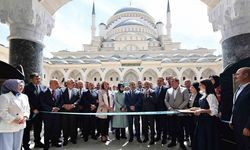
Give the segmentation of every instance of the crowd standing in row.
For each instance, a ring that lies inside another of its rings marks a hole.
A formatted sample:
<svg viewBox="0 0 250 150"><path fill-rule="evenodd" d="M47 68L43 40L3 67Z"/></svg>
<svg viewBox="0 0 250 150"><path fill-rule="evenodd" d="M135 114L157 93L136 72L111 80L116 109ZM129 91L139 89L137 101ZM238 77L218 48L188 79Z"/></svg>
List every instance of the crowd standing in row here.
<svg viewBox="0 0 250 150"><path fill-rule="evenodd" d="M218 123L220 95L219 77L215 76L193 83L189 80L185 80L183 87L179 79L175 77L168 78L165 82L161 76L157 80L157 86L153 87L151 81L137 82L131 81L126 87L122 82L111 90L109 83L105 81L95 87L93 83L86 82L69 79L66 82L65 87L60 87L58 80L54 79L50 80L48 88L40 84L40 76L35 73L31 75L31 82L24 87L20 80L8 80L3 84L2 89L0 112L0 148L8 150L20 150L22 135L23 139L22 145L25 150L30 150L30 131L33 125L35 147L41 147L47 150L51 146L59 147L63 144L65 147L70 142L77 144L78 130L85 143L91 138L96 141L100 136L101 141L105 142L109 140L109 130L114 131L116 140L127 139L126 129L128 126L128 141L133 142L135 138L137 142L152 145L159 141L163 144L167 144L167 139L171 140L167 147L173 147L177 145L177 141L182 149L185 150L184 140L190 140L190 147L195 150L215 150L219 149ZM237 142L241 144L241 150L249 148L249 140L250 132L248 107L243 106L249 98L250 68L241 68L236 75L236 80L239 84L244 86L237 95L242 99L241 103L234 99L234 104L233 113L230 126L237 131ZM185 114L159 115L116 115L114 116L99 114L113 112L119 113L128 112L148 112L181 110L188 109L195 115ZM65 113L99 113L96 115L69 115ZM44 123L44 145L41 141L41 137L42 123ZM10 104L10 97L14 98L17 105ZM245 108L243 118L241 112L239 107ZM22 94L23 86L25 94ZM11 111L15 113L11 115ZM244 120L237 120L240 118ZM54 112L60 112L60 114Z"/></svg>

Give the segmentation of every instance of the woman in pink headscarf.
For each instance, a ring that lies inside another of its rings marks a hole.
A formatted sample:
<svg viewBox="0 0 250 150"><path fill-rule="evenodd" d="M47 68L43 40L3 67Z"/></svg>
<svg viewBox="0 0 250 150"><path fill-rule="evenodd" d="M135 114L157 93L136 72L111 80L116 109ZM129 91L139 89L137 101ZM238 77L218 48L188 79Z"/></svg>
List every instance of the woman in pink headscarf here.
<svg viewBox="0 0 250 150"><path fill-rule="evenodd" d="M4 82L1 88L0 103L1 103L0 108L0 149L3 150L20 150L21 148L23 134L23 130L26 126L26 118L27 120L30 112L30 108L29 106L28 97L24 94L22 94L24 83L22 80L14 79L9 79Z"/></svg>

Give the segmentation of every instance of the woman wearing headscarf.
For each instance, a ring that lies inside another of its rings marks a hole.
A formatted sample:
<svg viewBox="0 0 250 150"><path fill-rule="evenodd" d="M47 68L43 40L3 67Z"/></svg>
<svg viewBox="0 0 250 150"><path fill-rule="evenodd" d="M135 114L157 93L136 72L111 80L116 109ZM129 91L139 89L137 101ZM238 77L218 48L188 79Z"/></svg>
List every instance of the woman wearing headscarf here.
<svg viewBox="0 0 250 150"><path fill-rule="evenodd" d="M112 127L115 128L115 135L117 140L120 140L120 138L125 139L126 139L125 130L125 129L128 125L127 115L116 115L114 117L113 115ZM118 90L115 94L114 99L114 112L120 113L122 112L126 112L125 97L124 89L124 85L122 84L118 84Z"/></svg>
<svg viewBox="0 0 250 150"><path fill-rule="evenodd" d="M27 95L23 94L22 93L24 85L24 83L22 80L14 79L9 79L4 82L1 88L0 103L1 103L0 108L0 149L3 150L20 150L21 148L23 134L23 130L26 126L26 120L27 120L30 113L30 108Z"/></svg>
<svg viewBox="0 0 250 150"><path fill-rule="evenodd" d="M192 84L190 88L191 94L189 102L189 108L194 111L198 109L199 109L200 105L199 107L199 99L203 96L200 93L199 82L196 82L192 83ZM190 147L191 146L193 145L193 141L195 125L197 121L197 117L196 117L192 115L191 117L190 115L188 120L187 118L187 122L190 134L191 143Z"/></svg>

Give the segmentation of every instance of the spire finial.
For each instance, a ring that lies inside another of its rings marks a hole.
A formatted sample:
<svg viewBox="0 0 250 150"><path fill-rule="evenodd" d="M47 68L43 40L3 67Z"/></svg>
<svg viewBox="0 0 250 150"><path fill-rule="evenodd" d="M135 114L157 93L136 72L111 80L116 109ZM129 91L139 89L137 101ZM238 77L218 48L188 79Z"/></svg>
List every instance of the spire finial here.
<svg viewBox="0 0 250 150"><path fill-rule="evenodd" d="M131 7L132 3L130 0L130 5Z"/></svg>
<svg viewBox="0 0 250 150"><path fill-rule="evenodd" d="M170 5L169 0L168 1L167 10L168 14L170 11Z"/></svg>
<svg viewBox="0 0 250 150"><path fill-rule="evenodd" d="M95 15L95 4L93 0L92 14L93 15Z"/></svg>

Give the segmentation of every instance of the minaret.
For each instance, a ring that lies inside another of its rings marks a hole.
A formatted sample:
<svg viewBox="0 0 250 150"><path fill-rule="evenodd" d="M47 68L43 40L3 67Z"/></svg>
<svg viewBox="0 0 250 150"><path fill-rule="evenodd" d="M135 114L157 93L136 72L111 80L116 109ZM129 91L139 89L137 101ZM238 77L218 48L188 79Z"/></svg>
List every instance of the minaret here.
<svg viewBox="0 0 250 150"><path fill-rule="evenodd" d="M171 38L171 26L172 28L171 21L171 16L170 7L169 0L168 0L167 11L167 21L166 26L167 36L170 40Z"/></svg>
<svg viewBox="0 0 250 150"><path fill-rule="evenodd" d="M92 34L91 38L92 36L92 41L95 35L96 30L95 19L95 4L93 1L92 14L92 23L91 28Z"/></svg>

